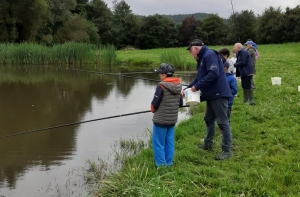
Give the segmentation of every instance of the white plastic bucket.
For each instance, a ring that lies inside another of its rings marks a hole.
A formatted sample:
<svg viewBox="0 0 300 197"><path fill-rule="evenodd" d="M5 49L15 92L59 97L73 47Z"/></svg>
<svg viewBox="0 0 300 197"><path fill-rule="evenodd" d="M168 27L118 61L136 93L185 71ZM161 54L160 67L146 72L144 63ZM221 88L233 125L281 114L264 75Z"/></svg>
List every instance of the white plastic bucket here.
<svg viewBox="0 0 300 197"><path fill-rule="evenodd" d="M272 79L271 77L272 85L281 85L281 78L279 77L273 77Z"/></svg>
<svg viewBox="0 0 300 197"><path fill-rule="evenodd" d="M298 86L298 90L300 93L300 86Z"/></svg>
<svg viewBox="0 0 300 197"><path fill-rule="evenodd" d="M193 92L192 93L191 88L189 88L184 91L185 95L185 100L187 105L195 105L199 103L200 103L200 91Z"/></svg>

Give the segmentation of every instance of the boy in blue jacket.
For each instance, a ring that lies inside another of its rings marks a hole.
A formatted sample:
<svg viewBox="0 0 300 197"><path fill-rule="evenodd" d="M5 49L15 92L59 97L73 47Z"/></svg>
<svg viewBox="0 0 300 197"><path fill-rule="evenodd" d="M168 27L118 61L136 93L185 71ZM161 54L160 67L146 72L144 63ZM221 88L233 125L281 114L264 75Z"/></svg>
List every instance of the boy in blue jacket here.
<svg viewBox="0 0 300 197"><path fill-rule="evenodd" d="M179 108L183 103L181 95L182 86L179 78L172 77L175 70L173 66L174 65L163 63L158 70L161 81L157 86L155 92L154 97L151 103L151 111L154 113L153 118L153 126L152 143L153 149L156 168L160 166L172 166L175 148L174 143L174 128L178 118L178 112Z"/></svg>
<svg viewBox="0 0 300 197"><path fill-rule="evenodd" d="M226 76L230 89L231 89L232 97L229 98L228 108L227 115L230 123L230 116L232 107L234 100L234 98L237 93L238 89L236 79L234 75L230 72L229 72L228 68L230 67L230 64L227 60L224 64L224 70L226 74Z"/></svg>

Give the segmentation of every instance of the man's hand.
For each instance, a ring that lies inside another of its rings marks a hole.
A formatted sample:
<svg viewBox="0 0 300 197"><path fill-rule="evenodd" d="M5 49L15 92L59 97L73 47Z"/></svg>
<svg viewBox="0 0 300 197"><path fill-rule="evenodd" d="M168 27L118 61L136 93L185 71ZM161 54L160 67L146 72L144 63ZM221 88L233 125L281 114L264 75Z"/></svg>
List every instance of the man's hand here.
<svg viewBox="0 0 300 197"><path fill-rule="evenodd" d="M185 96L184 90L181 91L182 98L186 97Z"/></svg>
<svg viewBox="0 0 300 197"><path fill-rule="evenodd" d="M192 92L196 92L197 91L195 87L193 85L191 89Z"/></svg>

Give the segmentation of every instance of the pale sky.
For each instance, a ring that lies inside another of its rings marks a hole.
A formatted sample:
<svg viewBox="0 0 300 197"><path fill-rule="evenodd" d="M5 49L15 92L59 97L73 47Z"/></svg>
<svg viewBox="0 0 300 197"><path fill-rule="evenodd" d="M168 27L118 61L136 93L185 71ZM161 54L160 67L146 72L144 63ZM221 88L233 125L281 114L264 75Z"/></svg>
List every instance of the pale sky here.
<svg viewBox="0 0 300 197"><path fill-rule="evenodd" d="M201 12L204 13L212 13L217 14L221 17L228 18L232 12L231 1L229 0L124 0L130 6L133 13L135 14L149 16L147 15L160 14L189 14ZM276 8L280 6L284 12L286 7L293 8L300 4L300 0L232 0L235 13L244 10L252 10L256 14L262 14L265 8L272 6ZM108 5L110 9L112 6L112 0L104 0Z"/></svg>

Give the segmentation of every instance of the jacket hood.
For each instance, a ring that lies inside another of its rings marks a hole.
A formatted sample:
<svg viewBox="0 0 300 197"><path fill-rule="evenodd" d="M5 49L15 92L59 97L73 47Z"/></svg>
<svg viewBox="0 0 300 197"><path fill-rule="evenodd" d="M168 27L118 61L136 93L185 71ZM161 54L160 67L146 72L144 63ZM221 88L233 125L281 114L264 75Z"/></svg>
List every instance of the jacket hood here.
<svg viewBox="0 0 300 197"><path fill-rule="evenodd" d="M180 79L178 78L169 77L167 78L163 81L158 84L161 84L162 85L167 89L173 94L180 94L182 89L182 84L181 86Z"/></svg>

